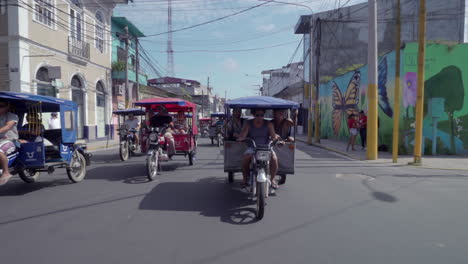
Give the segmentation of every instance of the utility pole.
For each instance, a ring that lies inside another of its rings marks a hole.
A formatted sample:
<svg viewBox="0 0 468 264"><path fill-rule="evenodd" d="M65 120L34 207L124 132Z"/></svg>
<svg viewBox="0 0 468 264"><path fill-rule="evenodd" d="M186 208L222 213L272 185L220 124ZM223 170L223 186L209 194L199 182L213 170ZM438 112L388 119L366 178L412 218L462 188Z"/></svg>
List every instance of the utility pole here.
<svg viewBox="0 0 468 264"><path fill-rule="evenodd" d="M135 67L136 77L136 101L140 100L139 99L139 46L139 40L136 36L135 38L136 54L136 63Z"/></svg>
<svg viewBox="0 0 468 264"><path fill-rule="evenodd" d="M418 52L418 63L417 90L416 113L415 141L414 150L414 165L422 165L421 155L422 157L422 144L423 128L424 96L425 54L425 43L426 21L426 0L420 0L419 13Z"/></svg>
<svg viewBox="0 0 468 264"><path fill-rule="evenodd" d="M368 51L368 108L369 106L368 113L367 138L367 149L366 158L369 160L374 160L378 158L378 104L377 81L377 51L378 47L377 32L377 0L368 0L369 16L369 28Z"/></svg>
<svg viewBox="0 0 468 264"><path fill-rule="evenodd" d="M308 110L308 129L307 131L308 139L307 141L310 146L312 143L313 125L312 121L313 98L313 55L312 51L313 45L313 27L310 27L309 40L309 88L307 92L308 102L309 103Z"/></svg>
<svg viewBox="0 0 468 264"><path fill-rule="evenodd" d="M315 143L320 143L320 112L319 97L320 75L320 59L321 37L321 22L320 18L317 18L316 25L317 30L316 47L316 70L315 68L316 74L316 81L314 103L314 125L315 129L314 133Z"/></svg>
<svg viewBox="0 0 468 264"><path fill-rule="evenodd" d="M131 99L131 95L129 90L128 77L128 64L129 42L128 44L129 39L129 35L128 26L126 26L124 27L125 35L123 38L125 41L125 83L126 103L126 108L129 108L129 104Z"/></svg>
<svg viewBox="0 0 468 264"><path fill-rule="evenodd" d="M208 105L207 110L207 115L211 114L210 113L209 105L209 101L210 87L209 89L210 82L210 78L208 75L207 80L207 107Z"/></svg>
<svg viewBox="0 0 468 264"><path fill-rule="evenodd" d="M202 117L204 117L204 91L202 88Z"/></svg>
<svg viewBox="0 0 468 264"><path fill-rule="evenodd" d="M396 163L398 159L399 145L399 132L400 110L400 79L401 61L400 57L401 49L401 0L397 0L397 5L396 28L396 35L395 50L396 54L395 85L395 94L394 105L393 128L392 155L392 159L393 163Z"/></svg>

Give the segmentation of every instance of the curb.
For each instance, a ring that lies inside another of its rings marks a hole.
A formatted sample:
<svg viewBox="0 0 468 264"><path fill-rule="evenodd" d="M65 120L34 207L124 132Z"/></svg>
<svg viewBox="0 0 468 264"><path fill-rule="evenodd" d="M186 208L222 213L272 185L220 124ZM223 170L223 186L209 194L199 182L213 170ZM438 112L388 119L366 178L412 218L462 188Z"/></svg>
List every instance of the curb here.
<svg viewBox="0 0 468 264"><path fill-rule="evenodd" d="M343 155L356 160L362 161L366 161L366 160L344 152L315 143L309 144L308 144L307 140L300 139L296 138L297 141L307 144L307 145L316 147L324 149L333 152ZM406 166L410 166L413 168L427 169L438 170L460 171L468 171L468 169L462 168L443 168L423 166L418 166L407 164L403 165Z"/></svg>
<svg viewBox="0 0 468 264"><path fill-rule="evenodd" d="M87 151L93 152L94 151L109 149L114 148L120 145L117 143L111 143L113 144L97 145L98 146L88 145L87 147Z"/></svg>
<svg viewBox="0 0 468 264"><path fill-rule="evenodd" d="M307 140L304 140L296 138L297 141L307 144L307 145L316 147L320 148L333 152L340 154L347 157L351 158L355 160L364 161L364 160L360 158L342 151L327 147L324 146L320 144L315 143L309 144L308 144Z"/></svg>

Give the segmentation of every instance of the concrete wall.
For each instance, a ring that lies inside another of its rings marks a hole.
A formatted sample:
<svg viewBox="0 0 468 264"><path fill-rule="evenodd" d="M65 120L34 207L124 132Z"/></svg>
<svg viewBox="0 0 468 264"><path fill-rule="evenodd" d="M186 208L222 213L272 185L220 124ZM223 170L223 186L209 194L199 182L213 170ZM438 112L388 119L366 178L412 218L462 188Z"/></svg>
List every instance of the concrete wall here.
<svg viewBox="0 0 468 264"><path fill-rule="evenodd" d="M313 16L314 25L317 17L322 18L321 32L321 61L320 70L321 76L334 76L337 69L356 64L367 64L368 14L367 3L366 3L321 13ZM438 40L461 42L465 41L465 0L427 0L427 40L440 41ZM396 1L378 0L378 28L379 54L383 54L395 49ZM402 43L417 41L418 24L417 20L418 0L402 0Z"/></svg>

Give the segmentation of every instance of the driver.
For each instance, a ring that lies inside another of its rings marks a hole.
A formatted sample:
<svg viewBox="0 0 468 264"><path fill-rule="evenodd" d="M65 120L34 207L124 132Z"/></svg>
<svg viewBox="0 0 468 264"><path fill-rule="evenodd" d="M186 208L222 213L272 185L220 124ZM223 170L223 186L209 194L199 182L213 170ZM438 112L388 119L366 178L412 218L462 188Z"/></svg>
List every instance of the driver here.
<svg viewBox="0 0 468 264"><path fill-rule="evenodd" d="M12 176L9 171L8 166L8 156L16 152L17 150L16 145L13 143L19 138L17 130L18 116L10 112L9 111L9 106L7 101L1 100L0 103L0 163L3 173L0 178L0 185L5 185Z"/></svg>
<svg viewBox="0 0 468 264"><path fill-rule="evenodd" d="M261 109L253 109L252 114L254 115L254 119L246 122L243 127L240 135L237 141L244 141L247 137L254 140L256 145L268 145L269 139L274 140L280 138L276 134L274 130L273 124L264 119L265 110ZM243 155L242 165L243 181L241 185L243 187L249 186L248 180L249 170L250 164L254 151L250 146ZM273 188L278 188L278 184L276 183L274 179L278 169L278 161L276 155L272 150L272 152L270 163L271 183Z"/></svg>
<svg viewBox="0 0 468 264"><path fill-rule="evenodd" d="M135 144L138 148L139 144L139 140L138 131L140 127L140 121L135 117L133 113L129 113L128 118L129 119L125 120L124 124L130 131L134 132L135 142Z"/></svg>

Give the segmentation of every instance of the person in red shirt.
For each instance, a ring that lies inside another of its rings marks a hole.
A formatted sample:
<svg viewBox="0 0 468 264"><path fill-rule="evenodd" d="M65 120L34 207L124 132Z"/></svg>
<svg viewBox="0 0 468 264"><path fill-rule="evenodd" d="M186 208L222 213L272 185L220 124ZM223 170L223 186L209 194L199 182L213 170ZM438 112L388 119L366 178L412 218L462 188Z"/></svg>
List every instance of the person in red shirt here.
<svg viewBox="0 0 468 264"><path fill-rule="evenodd" d="M365 149L366 145L367 131L367 117L364 112L364 111L361 110L359 113L359 129L361 141L362 149Z"/></svg>
<svg viewBox="0 0 468 264"><path fill-rule="evenodd" d="M356 150L354 147L356 139L356 137L358 133L358 123L354 114L350 114L348 118L348 127L350 135L346 151L347 150L348 152L351 145L351 148L354 152Z"/></svg>

